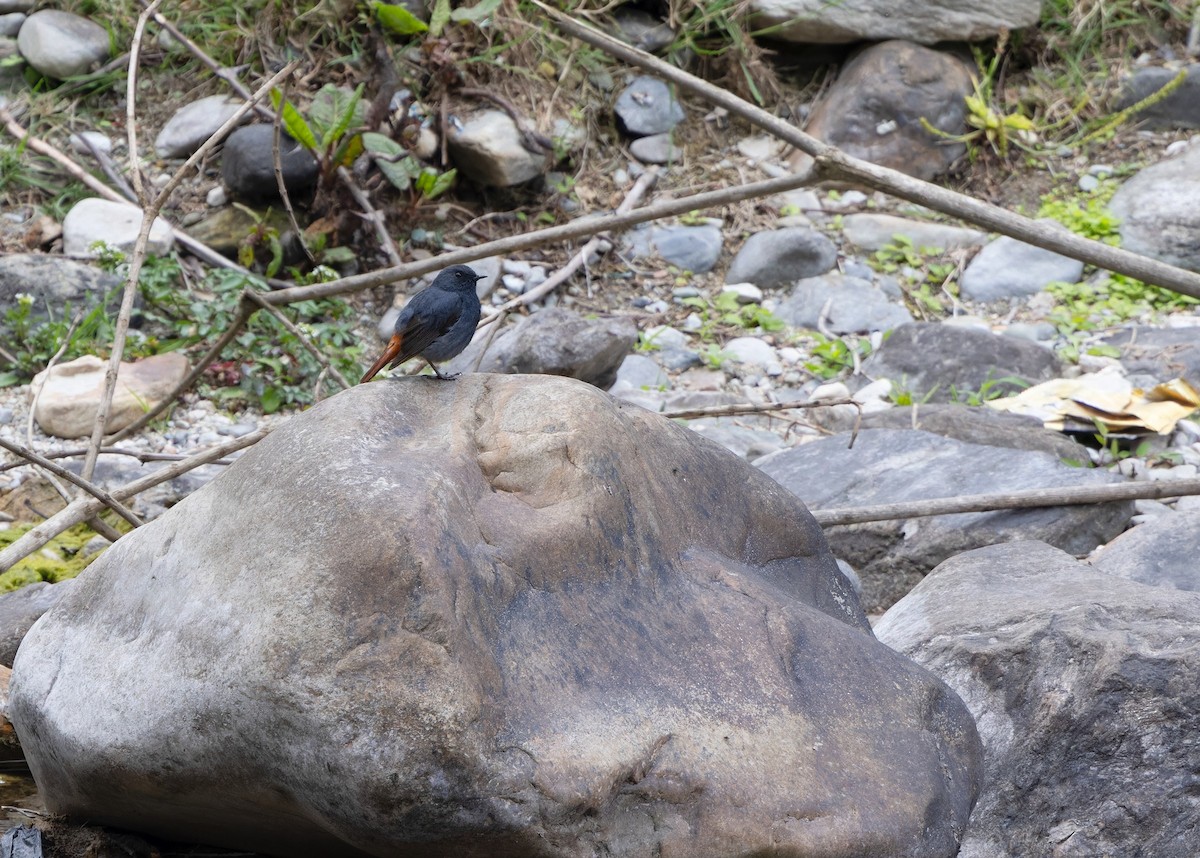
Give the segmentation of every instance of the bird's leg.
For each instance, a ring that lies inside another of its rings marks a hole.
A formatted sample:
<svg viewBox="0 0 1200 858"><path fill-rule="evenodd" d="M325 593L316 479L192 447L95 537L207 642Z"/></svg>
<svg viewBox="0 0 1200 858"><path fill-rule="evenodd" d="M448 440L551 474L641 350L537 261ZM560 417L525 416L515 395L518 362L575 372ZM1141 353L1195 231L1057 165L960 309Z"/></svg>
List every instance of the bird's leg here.
<svg viewBox="0 0 1200 858"><path fill-rule="evenodd" d="M459 377L462 373L452 373L447 375L443 375L432 361L426 360L426 361L433 370L437 377L442 380L453 380Z"/></svg>

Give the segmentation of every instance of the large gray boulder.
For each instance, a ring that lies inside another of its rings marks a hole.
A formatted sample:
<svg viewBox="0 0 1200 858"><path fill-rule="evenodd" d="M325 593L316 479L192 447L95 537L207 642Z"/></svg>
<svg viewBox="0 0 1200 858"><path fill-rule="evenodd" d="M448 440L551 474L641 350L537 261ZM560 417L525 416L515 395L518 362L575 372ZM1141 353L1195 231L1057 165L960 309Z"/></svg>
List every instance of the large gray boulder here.
<svg viewBox="0 0 1200 858"><path fill-rule="evenodd" d="M1177 512L1157 516L1127 531L1095 552L1089 559L1093 566L1102 571L1145 584L1188 591L1200 591L1200 568L1196 561L1196 547L1200 542L1200 512Z"/></svg>
<svg viewBox="0 0 1200 858"><path fill-rule="evenodd" d="M970 443L912 429L862 429L851 448L849 433L831 436L759 459L754 464L796 494L812 509L846 508L942 498L1118 482L1124 479L1113 473L1067 465L1052 453ZM956 554L985 545L1016 540L1039 539L1076 554L1085 554L1121 533L1134 512L1131 501L1097 505L1030 508L900 519L827 527L825 532L834 553L851 564L861 575L863 604L869 612L887 609L910 590L935 566Z"/></svg>
<svg viewBox="0 0 1200 858"><path fill-rule="evenodd" d="M733 456L686 429L578 382L559 378L468 375L453 383L413 378L355 387L294 418L250 450L211 484L111 547L25 638L13 669L10 712L47 807L56 813L168 837L293 856L502 856L689 855L954 856L980 779L978 738L963 704L931 675L876 641L816 525L797 499Z"/></svg>
<svg viewBox="0 0 1200 858"><path fill-rule="evenodd" d="M1200 196L1200 145L1192 145L1180 155L1143 169L1119 188L1109 204L1110 211L1121 220L1120 229L1121 243L1124 248L1192 271L1200 271L1200 244L1195 240L1200 227L1200 210L1194 203Z"/></svg>
<svg viewBox="0 0 1200 858"><path fill-rule="evenodd" d="M1200 722L1200 594L1151 587L1100 572L1043 543L1001 544L960 555L939 566L875 626L880 639L933 670L959 692L975 714L985 746L987 781L964 838L960 858L1027 858L1031 856L1153 856L1157 858L1193 858L1197 853L1200 808L1196 801Z"/></svg>
<svg viewBox="0 0 1200 858"><path fill-rule="evenodd" d="M877 351L863 363L863 372L871 379L887 378L899 389L911 393L913 400L938 402L957 401L966 403L1018 392L1026 386L1058 377L1062 364L1050 350L1033 342L1011 336L937 322L916 322L895 328Z"/></svg>

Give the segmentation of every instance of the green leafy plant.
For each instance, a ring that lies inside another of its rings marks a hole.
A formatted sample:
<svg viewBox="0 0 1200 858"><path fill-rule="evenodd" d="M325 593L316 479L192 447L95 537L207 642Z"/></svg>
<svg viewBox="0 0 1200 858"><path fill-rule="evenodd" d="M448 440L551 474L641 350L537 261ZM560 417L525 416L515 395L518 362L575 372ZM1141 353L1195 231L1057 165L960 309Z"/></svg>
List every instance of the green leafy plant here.
<svg viewBox="0 0 1200 858"><path fill-rule="evenodd" d="M682 299L682 304L697 309L702 321L702 325L698 332L702 340L710 338L718 326L730 326L752 331L772 332L782 330L785 326L784 321L770 311L758 304L739 304L736 294L729 292L721 292L712 302L702 297L690 297Z"/></svg>
<svg viewBox="0 0 1200 858"><path fill-rule="evenodd" d="M274 107L280 114L283 126L289 135L313 154L318 161L321 186L327 186L338 166L349 166L362 150L363 144L360 128L365 120L367 105L362 101L363 83L352 90L327 83L314 96L307 120L291 102L285 101L280 90L272 90L271 97Z"/></svg>
<svg viewBox="0 0 1200 858"><path fill-rule="evenodd" d="M1110 326L1156 313L1190 308L1200 304L1200 299L1148 284L1123 274L1109 273L1090 282L1052 283L1045 288L1057 303L1048 318L1068 341L1061 353L1070 360L1078 360L1081 341L1080 332ZM1114 182L1104 182L1098 189L1084 196L1067 197L1048 195L1042 199L1037 216L1052 218L1077 234L1115 246L1120 245L1119 221L1106 206L1117 188Z"/></svg>
<svg viewBox="0 0 1200 858"><path fill-rule="evenodd" d="M1019 390L1029 387L1029 381L1013 376L1006 376L1001 378L989 379L983 382L978 390L964 389L960 390L954 385L950 386L951 402L973 406L980 406L989 401L1012 395L1014 389Z"/></svg>
<svg viewBox="0 0 1200 858"><path fill-rule="evenodd" d="M860 361L871 353L870 340L840 337L833 338L814 332L812 336L815 342L811 349L809 360L804 363L804 368L816 377L825 380L837 377L855 368L856 360Z"/></svg>
<svg viewBox="0 0 1200 858"><path fill-rule="evenodd" d="M296 407L313 403L324 367L304 346L300 338L268 313L259 311L227 348L223 360L209 367L200 382L201 392L219 402L256 404L267 414L286 406ZM225 332L238 309L243 288L267 290L262 281L222 268L210 272L192 288L184 287L177 262L168 258L147 257L139 282L146 328L157 334L154 341L159 351L207 347ZM352 305L340 298L296 302L281 309L306 338L345 376L358 376L363 349L355 329L357 314ZM110 254L100 260L117 274L125 273L127 264L120 254ZM315 269L309 277L329 276L332 272Z"/></svg>
<svg viewBox="0 0 1200 858"><path fill-rule="evenodd" d="M733 359L735 354L721 348L717 343L709 343L703 350L699 352L701 359L709 368L717 370L721 369L725 363Z"/></svg>

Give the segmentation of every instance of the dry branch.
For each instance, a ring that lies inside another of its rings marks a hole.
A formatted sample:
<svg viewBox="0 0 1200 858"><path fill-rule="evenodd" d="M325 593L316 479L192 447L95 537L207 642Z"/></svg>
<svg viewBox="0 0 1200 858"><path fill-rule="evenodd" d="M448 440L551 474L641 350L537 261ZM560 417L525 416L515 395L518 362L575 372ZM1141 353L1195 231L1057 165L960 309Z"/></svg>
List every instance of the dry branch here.
<svg viewBox="0 0 1200 858"><path fill-rule="evenodd" d="M75 485L106 505L136 528L143 523L140 518L105 490L82 478L31 450L0 438L0 447Z"/></svg>
<svg viewBox="0 0 1200 858"><path fill-rule="evenodd" d="M1127 500L1172 498L1200 494L1200 478L1182 480L1168 480L1089 486L1038 489L1005 493L974 495L952 498L943 498L851 508L839 508L811 511L814 517L822 527L938 515L1010 509L1107 503Z"/></svg>
<svg viewBox="0 0 1200 858"><path fill-rule="evenodd" d="M852 182L914 202L972 224L1059 253L1109 271L1120 273L1194 297L1200 297L1200 274L1186 270L1062 230L1043 225L999 207L851 156L805 133L772 114L659 59L653 57L576 20L538 0L532 0L561 30L626 62L647 70L741 117L814 158L815 180Z"/></svg>
<svg viewBox="0 0 1200 858"><path fill-rule="evenodd" d="M42 547L60 533L100 512L105 504L94 498L77 498L62 510L29 530L0 553L0 572L6 571L22 559ZM132 482L110 493L117 501L124 501L154 486L255 443L270 432L264 428L204 451Z"/></svg>
<svg viewBox="0 0 1200 858"><path fill-rule="evenodd" d="M861 404L852 399L844 398L816 400L794 401L775 403L744 403L662 412L661 416L671 419L694 419L764 413L796 409L805 409L843 405L850 405L861 409Z"/></svg>

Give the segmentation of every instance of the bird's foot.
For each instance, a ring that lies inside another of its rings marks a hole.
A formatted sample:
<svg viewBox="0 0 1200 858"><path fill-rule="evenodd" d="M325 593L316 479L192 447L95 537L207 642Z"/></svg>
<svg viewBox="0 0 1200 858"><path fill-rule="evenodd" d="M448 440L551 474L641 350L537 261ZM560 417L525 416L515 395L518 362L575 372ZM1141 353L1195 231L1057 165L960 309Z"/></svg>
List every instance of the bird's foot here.
<svg viewBox="0 0 1200 858"><path fill-rule="evenodd" d="M461 373L459 372L444 374L439 370L433 362L427 361L430 367L438 378L442 380L454 380L460 377Z"/></svg>

